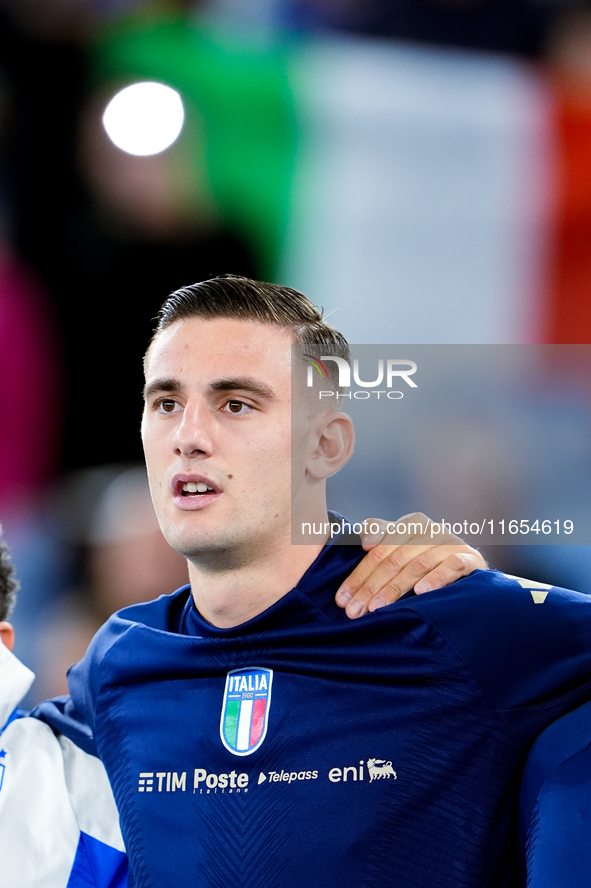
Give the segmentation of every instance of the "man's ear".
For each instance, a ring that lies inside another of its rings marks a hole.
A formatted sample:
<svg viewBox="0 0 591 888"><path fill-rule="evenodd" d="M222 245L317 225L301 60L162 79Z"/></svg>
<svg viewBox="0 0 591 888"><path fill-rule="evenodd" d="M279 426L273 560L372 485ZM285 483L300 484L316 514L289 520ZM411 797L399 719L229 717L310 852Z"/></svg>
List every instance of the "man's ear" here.
<svg viewBox="0 0 591 888"><path fill-rule="evenodd" d="M348 415L337 412L321 412L315 418L312 431L314 444L305 466L307 474L315 480L323 480L336 473L349 459L353 453L355 439L353 423Z"/></svg>
<svg viewBox="0 0 591 888"><path fill-rule="evenodd" d="M11 624L7 622L0 621L0 640L8 649L12 651L14 646L14 630Z"/></svg>

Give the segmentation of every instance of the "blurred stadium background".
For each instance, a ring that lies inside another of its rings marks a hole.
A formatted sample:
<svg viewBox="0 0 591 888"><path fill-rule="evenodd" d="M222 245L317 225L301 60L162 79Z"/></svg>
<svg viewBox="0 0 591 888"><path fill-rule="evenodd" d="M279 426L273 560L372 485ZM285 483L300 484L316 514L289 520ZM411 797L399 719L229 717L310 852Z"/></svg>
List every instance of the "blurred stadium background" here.
<svg viewBox="0 0 591 888"><path fill-rule="evenodd" d="M96 626L116 607L172 589L183 581L184 567L160 539L146 494L138 429L141 406L141 358L162 300L177 286L227 271L273 280L303 289L352 341L362 343L591 343L591 3L547 0L0 0L0 383L4 397L0 423L0 517L20 574L22 590L15 617L18 654L39 673L35 697L64 690L64 669L80 656ZM101 121L108 102L123 87L148 80L177 89L184 107L184 125L174 144L156 154L131 154L111 142ZM591 591L589 547L526 547L490 550L494 566ZM399 514L396 483L419 509L426 482L411 485L400 470L376 485L371 513L393 518ZM474 443L449 479L450 491L473 484L483 497L496 486L486 482L486 448ZM555 390L547 422L570 422L568 434L586 434L591 403L585 384L566 418L556 412ZM573 459L586 472L589 442L580 439ZM535 403L537 434L544 436L543 397Z"/></svg>

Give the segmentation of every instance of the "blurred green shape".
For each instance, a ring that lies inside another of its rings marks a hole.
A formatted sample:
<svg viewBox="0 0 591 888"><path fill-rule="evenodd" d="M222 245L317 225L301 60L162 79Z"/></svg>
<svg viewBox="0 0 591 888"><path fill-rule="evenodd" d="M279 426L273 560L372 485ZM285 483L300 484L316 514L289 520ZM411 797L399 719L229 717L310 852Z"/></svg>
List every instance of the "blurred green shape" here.
<svg viewBox="0 0 591 888"><path fill-rule="evenodd" d="M293 97L289 79L290 44L281 40L263 43L235 34L215 30L187 13L171 9L145 8L100 32L91 49L91 68L97 88L113 83L113 91L135 80L156 80L176 88L183 98L188 124L181 138L187 140L196 165L205 163L210 187L224 224L246 240L252 248L262 277L272 279L276 274L287 223L294 165L297 132Z"/></svg>

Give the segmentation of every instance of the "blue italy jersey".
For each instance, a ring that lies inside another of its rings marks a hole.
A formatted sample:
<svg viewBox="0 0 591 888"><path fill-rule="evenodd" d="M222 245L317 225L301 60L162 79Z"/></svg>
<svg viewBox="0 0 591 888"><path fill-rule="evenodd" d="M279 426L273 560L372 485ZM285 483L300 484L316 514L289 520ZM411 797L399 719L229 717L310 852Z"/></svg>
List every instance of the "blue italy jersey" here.
<svg viewBox="0 0 591 888"><path fill-rule="evenodd" d="M591 598L556 588L541 594L536 584L481 570L447 588L419 597L412 595L353 623L334 602L335 590L364 554L358 547L327 546L294 590L254 620L233 629L215 629L197 614L188 587L150 603L127 608L111 618L95 638L85 659L70 671L71 702L42 705L38 714L103 760L113 786L130 861L130 885L184 888L303 888L437 888L476 888L517 885L516 810L520 775L528 748L546 725L591 697Z"/></svg>
<svg viewBox="0 0 591 888"><path fill-rule="evenodd" d="M522 788L520 808L520 844L525 850L528 888L555 888L562 885L571 888L587 888L591 883L591 737L591 703L587 703L550 726L535 743L526 763Z"/></svg>

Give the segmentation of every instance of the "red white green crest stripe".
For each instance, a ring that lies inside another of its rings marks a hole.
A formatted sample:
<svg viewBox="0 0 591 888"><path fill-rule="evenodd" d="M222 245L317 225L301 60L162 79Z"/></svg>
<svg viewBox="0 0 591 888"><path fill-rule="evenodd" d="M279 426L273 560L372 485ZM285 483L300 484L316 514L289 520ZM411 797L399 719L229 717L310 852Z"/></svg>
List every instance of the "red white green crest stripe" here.
<svg viewBox="0 0 591 888"><path fill-rule="evenodd" d="M271 698L271 691L273 674L272 670L263 668L251 668L239 670L233 670L227 674L220 725L220 736L223 744L234 755L244 756L252 753L261 746L266 736Z"/></svg>

